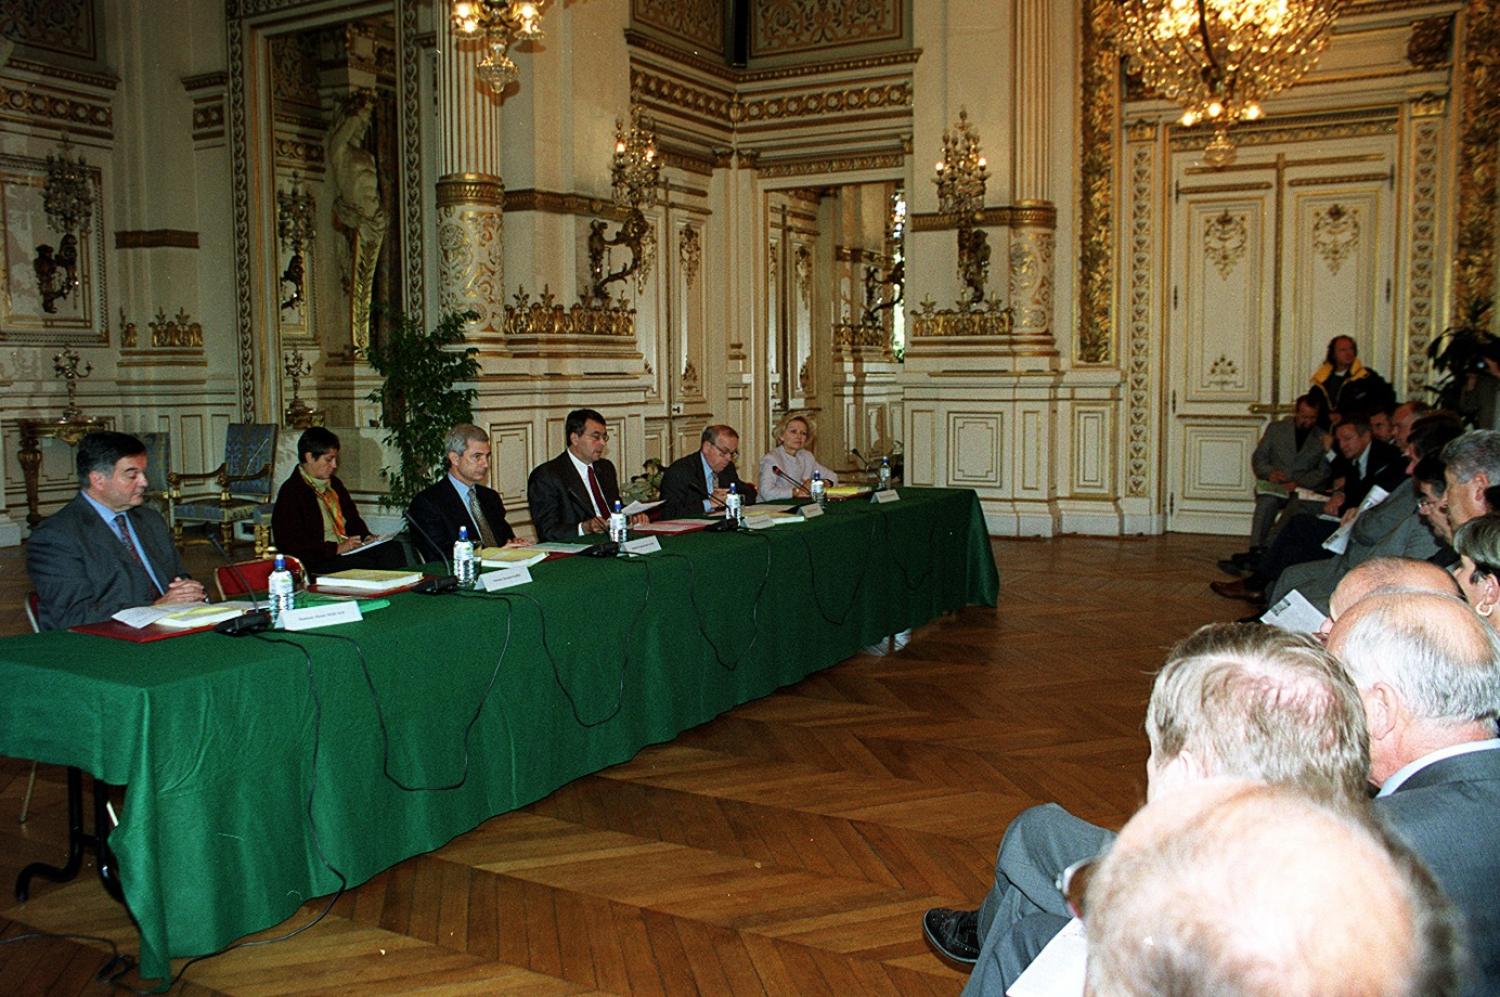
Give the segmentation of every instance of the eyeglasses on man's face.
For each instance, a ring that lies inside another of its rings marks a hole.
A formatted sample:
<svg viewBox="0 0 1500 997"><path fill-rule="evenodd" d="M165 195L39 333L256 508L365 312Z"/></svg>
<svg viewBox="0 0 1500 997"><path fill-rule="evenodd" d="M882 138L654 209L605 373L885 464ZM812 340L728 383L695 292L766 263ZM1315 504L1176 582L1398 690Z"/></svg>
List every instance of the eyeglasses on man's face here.
<svg viewBox="0 0 1500 997"><path fill-rule="evenodd" d="M739 455L738 449L727 449L715 443L709 444L721 455L731 460L737 459Z"/></svg>

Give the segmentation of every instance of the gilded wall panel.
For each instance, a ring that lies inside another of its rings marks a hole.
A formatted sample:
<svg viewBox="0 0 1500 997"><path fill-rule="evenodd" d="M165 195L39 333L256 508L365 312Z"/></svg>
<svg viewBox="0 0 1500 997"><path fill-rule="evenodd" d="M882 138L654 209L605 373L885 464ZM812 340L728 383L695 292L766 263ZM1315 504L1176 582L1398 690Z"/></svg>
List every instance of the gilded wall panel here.
<svg viewBox="0 0 1500 997"><path fill-rule="evenodd" d="M716 54L722 54L726 13L724 0L632 0L632 19L636 24L649 27L688 42L697 47Z"/></svg>
<svg viewBox="0 0 1500 997"><path fill-rule="evenodd" d="M1427 367L1426 349L1436 331L1438 208L1440 181L1440 158L1443 123L1440 117L1417 118L1413 131L1409 225L1407 319L1406 396L1421 396L1426 383Z"/></svg>
<svg viewBox="0 0 1500 997"><path fill-rule="evenodd" d="M1500 5L1493 0L1468 0L1462 15L1466 25L1460 91L1458 196L1453 313L1456 319L1466 315L1473 300L1493 297L1495 278L1497 167L1500 163L1500 69Z"/></svg>
<svg viewBox="0 0 1500 997"><path fill-rule="evenodd" d="M7 0L0 7L0 34L23 45L93 61L97 56L95 37L95 0Z"/></svg>
<svg viewBox="0 0 1500 997"><path fill-rule="evenodd" d="M1126 392L1127 416L1126 458L1127 463L1126 491L1130 497L1147 497L1152 465L1152 400L1151 383L1157 241L1154 229L1155 156L1153 143L1143 142L1131 147L1129 180L1131 209L1128 247L1129 263L1127 314L1129 345Z"/></svg>
<svg viewBox="0 0 1500 997"><path fill-rule="evenodd" d="M1185 319L1186 365L1188 398L1195 401L1255 400L1258 390L1257 345L1268 322L1261 306L1265 279L1261 248L1265 237L1260 203L1206 198L1187 206L1187 231L1192 243L1186 259L1187 270L1182 302Z"/></svg>
<svg viewBox="0 0 1500 997"><path fill-rule="evenodd" d="M898 40L904 35L904 0L751 0L751 58L773 56Z"/></svg>

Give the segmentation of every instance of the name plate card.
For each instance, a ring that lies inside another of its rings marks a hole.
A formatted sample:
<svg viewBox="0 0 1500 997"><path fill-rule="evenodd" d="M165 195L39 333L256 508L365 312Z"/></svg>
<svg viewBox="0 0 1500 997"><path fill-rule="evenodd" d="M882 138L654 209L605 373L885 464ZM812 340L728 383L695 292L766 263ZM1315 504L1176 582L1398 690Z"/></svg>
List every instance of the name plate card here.
<svg viewBox="0 0 1500 997"><path fill-rule="evenodd" d="M814 502L801 506L800 509L801 514L804 519L810 519L823 515L825 511L823 507Z"/></svg>
<svg viewBox="0 0 1500 997"><path fill-rule="evenodd" d="M645 536L624 542L620 547L621 552L625 554L640 555L658 552L662 549L659 538L655 536Z"/></svg>
<svg viewBox="0 0 1500 997"><path fill-rule="evenodd" d="M745 528L753 530L759 530L771 528L775 526L776 522L772 517L765 515L751 515L746 517L744 524Z"/></svg>
<svg viewBox="0 0 1500 997"><path fill-rule="evenodd" d="M507 568L486 572L479 575L477 581L480 588L487 592L491 592L529 583L533 580L529 566L522 565L514 568Z"/></svg>
<svg viewBox="0 0 1500 997"><path fill-rule="evenodd" d="M872 497L872 502L882 504L899 501L900 497L898 492L893 489L888 490L876 491Z"/></svg>
<svg viewBox="0 0 1500 997"><path fill-rule="evenodd" d="M356 601L351 600L287 610L282 616L282 628L289 631L298 631L346 623L357 622L362 619L362 613L359 605Z"/></svg>

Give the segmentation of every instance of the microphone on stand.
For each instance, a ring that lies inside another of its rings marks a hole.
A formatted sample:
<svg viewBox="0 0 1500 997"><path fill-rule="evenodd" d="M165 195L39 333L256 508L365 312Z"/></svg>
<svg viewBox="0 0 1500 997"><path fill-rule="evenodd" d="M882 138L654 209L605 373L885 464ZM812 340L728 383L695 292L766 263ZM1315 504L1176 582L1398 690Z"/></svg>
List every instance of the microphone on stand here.
<svg viewBox="0 0 1500 997"><path fill-rule="evenodd" d="M793 485L794 489L801 489L807 486L786 474L777 465L772 465L771 469L773 473L785 481Z"/></svg>
<svg viewBox="0 0 1500 997"><path fill-rule="evenodd" d="M404 510L402 516L406 523L419 534L422 539L438 552L439 557L447 570L447 575L426 577L411 590L423 594L442 594L454 592L458 587L458 581L453 572L452 563L442 546L434 542L432 537Z"/></svg>
<svg viewBox="0 0 1500 997"><path fill-rule="evenodd" d="M231 574L252 603L252 611L218 623L213 627L216 633L239 637L268 630L271 626L270 610L261 607L252 587L233 562L228 553L210 532L207 536L207 540L214 550L220 555Z"/></svg>

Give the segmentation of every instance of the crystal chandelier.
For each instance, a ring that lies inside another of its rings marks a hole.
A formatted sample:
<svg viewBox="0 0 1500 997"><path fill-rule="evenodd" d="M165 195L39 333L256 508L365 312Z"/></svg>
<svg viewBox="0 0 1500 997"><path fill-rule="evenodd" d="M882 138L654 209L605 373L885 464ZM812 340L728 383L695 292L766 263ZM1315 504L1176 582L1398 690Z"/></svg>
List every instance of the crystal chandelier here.
<svg viewBox="0 0 1500 997"><path fill-rule="evenodd" d="M46 161L46 173L43 190L43 204L46 217L51 228L63 235L87 233L91 227L93 193L87 165L81 155L75 160L70 158L71 144L65 135L58 155L48 154Z"/></svg>
<svg viewBox="0 0 1500 997"><path fill-rule="evenodd" d="M1332 24L1348 0L1117 0L1115 39L1133 70L1138 71L1149 88L1185 107L1181 122L1186 127L1207 121L1214 127L1214 137L1205 150L1205 159L1211 166L1232 163L1236 151L1227 131L1235 121L1253 121L1263 116L1261 101L1293 85L1310 70L1329 41Z"/></svg>
<svg viewBox="0 0 1500 997"><path fill-rule="evenodd" d="M476 75L481 83L497 93L518 80L518 69L508 54L511 44L541 40L543 36L540 21L548 0L460 0L452 6L452 19L455 32L468 37L482 37L486 50L476 68Z"/></svg>

